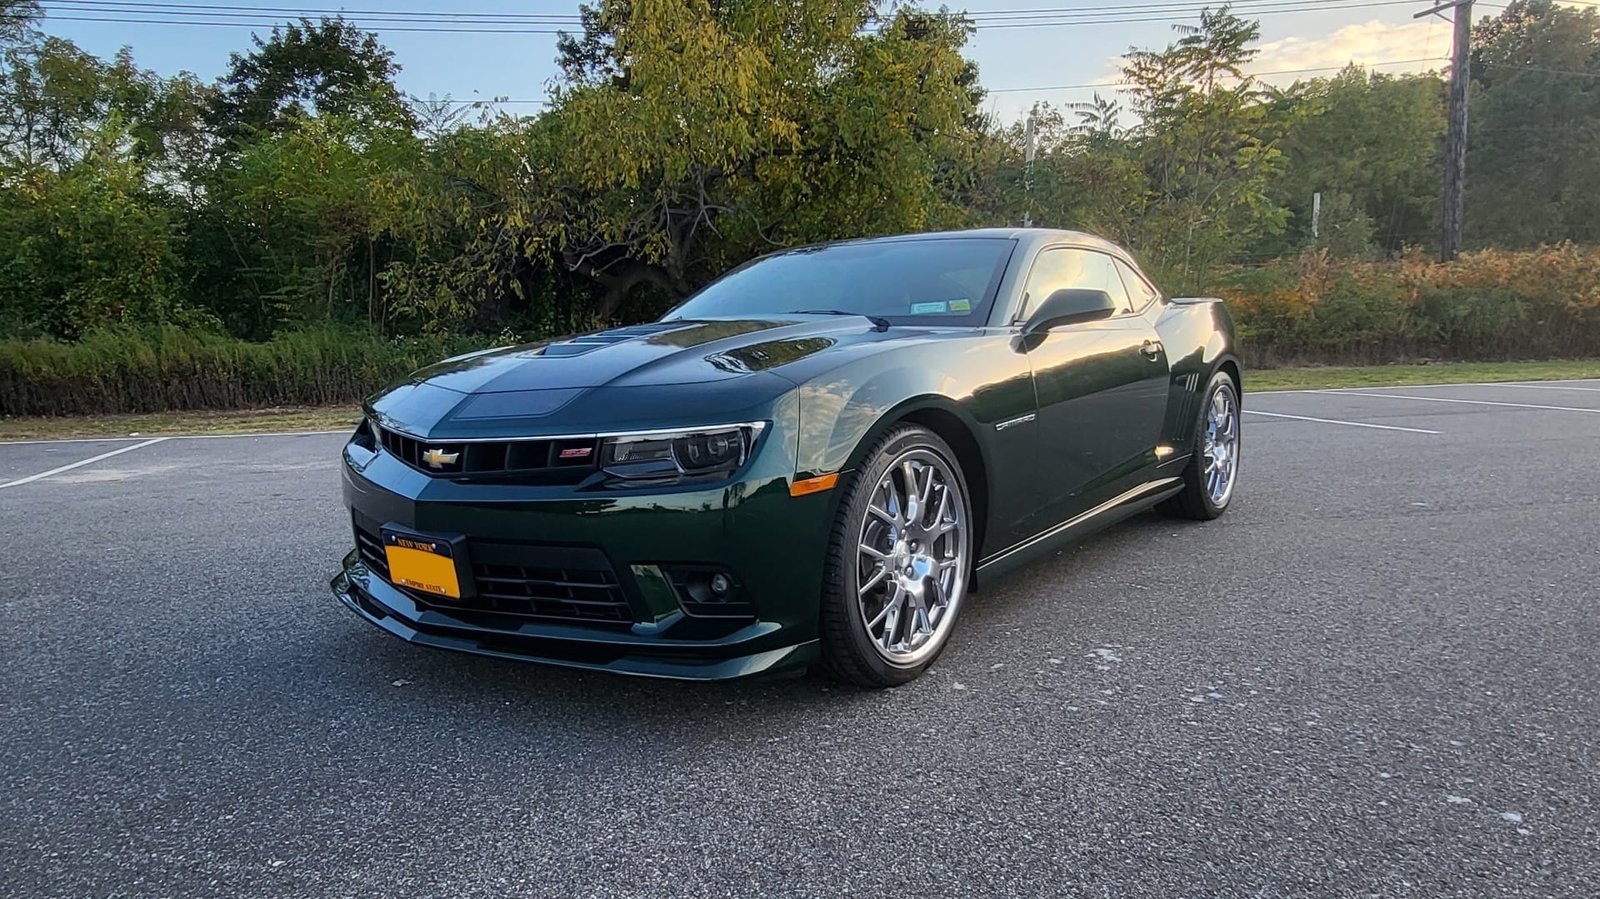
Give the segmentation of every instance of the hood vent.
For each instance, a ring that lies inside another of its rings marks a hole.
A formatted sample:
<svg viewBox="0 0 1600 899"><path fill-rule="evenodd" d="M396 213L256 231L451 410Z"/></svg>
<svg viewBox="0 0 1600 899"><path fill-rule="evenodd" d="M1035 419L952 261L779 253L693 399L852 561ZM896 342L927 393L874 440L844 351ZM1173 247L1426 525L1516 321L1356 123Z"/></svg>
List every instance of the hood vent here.
<svg viewBox="0 0 1600 899"><path fill-rule="evenodd" d="M581 355L605 346L640 337L645 337L685 327L683 321L669 323L653 323L617 328L550 344L543 349L541 355L549 357L567 357Z"/></svg>

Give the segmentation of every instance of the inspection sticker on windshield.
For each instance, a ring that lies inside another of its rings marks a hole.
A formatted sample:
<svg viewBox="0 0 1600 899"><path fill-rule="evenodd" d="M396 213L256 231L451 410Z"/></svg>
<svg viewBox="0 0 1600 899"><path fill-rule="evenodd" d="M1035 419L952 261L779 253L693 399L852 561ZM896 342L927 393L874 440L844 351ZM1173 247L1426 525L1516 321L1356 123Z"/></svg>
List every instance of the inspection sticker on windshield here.
<svg viewBox="0 0 1600 899"><path fill-rule="evenodd" d="M966 299L956 299L947 301L920 302L912 304L910 312L914 315L929 314L941 314L954 313L963 314L971 312L971 302Z"/></svg>

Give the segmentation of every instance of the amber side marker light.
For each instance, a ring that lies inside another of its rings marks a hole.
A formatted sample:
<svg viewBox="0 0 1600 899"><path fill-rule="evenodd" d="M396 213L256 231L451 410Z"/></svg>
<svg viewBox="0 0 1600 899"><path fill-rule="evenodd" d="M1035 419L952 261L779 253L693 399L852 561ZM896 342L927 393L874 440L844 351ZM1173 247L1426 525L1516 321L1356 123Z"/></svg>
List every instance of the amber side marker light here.
<svg viewBox="0 0 1600 899"><path fill-rule="evenodd" d="M838 472L826 475L792 482L789 491L792 497L798 497L832 489L836 484L839 478Z"/></svg>

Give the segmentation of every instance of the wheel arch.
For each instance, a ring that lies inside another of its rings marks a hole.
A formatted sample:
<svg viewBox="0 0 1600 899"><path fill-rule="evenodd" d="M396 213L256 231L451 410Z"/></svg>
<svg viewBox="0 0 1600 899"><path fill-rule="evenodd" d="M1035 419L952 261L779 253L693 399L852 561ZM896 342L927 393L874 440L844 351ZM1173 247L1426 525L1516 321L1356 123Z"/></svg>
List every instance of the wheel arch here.
<svg viewBox="0 0 1600 899"><path fill-rule="evenodd" d="M1243 390L1242 377L1242 367L1236 358L1230 355L1222 358L1215 368L1215 371L1224 372L1233 380L1236 389L1240 395L1241 407Z"/></svg>
<svg viewBox="0 0 1600 899"><path fill-rule="evenodd" d="M897 425L912 424L927 428L947 443L955 453L971 498L974 525L973 544L975 558L982 546L989 525L991 472L988 453L978 439L976 427L958 403L947 397L936 395L912 397L885 412L857 441L843 470L852 472L865 466L867 453ZM976 579L970 582L976 588Z"/></svg>

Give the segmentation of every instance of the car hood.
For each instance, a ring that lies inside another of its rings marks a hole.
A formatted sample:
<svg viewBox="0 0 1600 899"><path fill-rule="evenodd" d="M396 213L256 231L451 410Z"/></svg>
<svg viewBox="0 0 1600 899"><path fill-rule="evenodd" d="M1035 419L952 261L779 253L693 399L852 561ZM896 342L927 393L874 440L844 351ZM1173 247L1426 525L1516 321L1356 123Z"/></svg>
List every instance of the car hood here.
<svg viewBox="0 0 1600 899"><path fill-rule="evenodd" d="M455 358L417 371L410 380L458 392L476 394L536 390L684 384L724 380L776 368L844 343L885 338L863 318L853 317L671 321L617 328L553 341L503 348Z"/></svg>
<svg viewBox="0 0 1600 899"><path fill-rule="evenodd" d="M922 332L904 327L882 332L863 317L803 315L770 319L677 320L618 328L553 341L491 350L457 357L423 369L373 399L369 408L385 424L425 438L506 433L581 432L680 423L687 417L711 421L742 413L794 388L796 379L784 376L785 368L826 352L849 356L849 348L865 349Z"/></svg>

